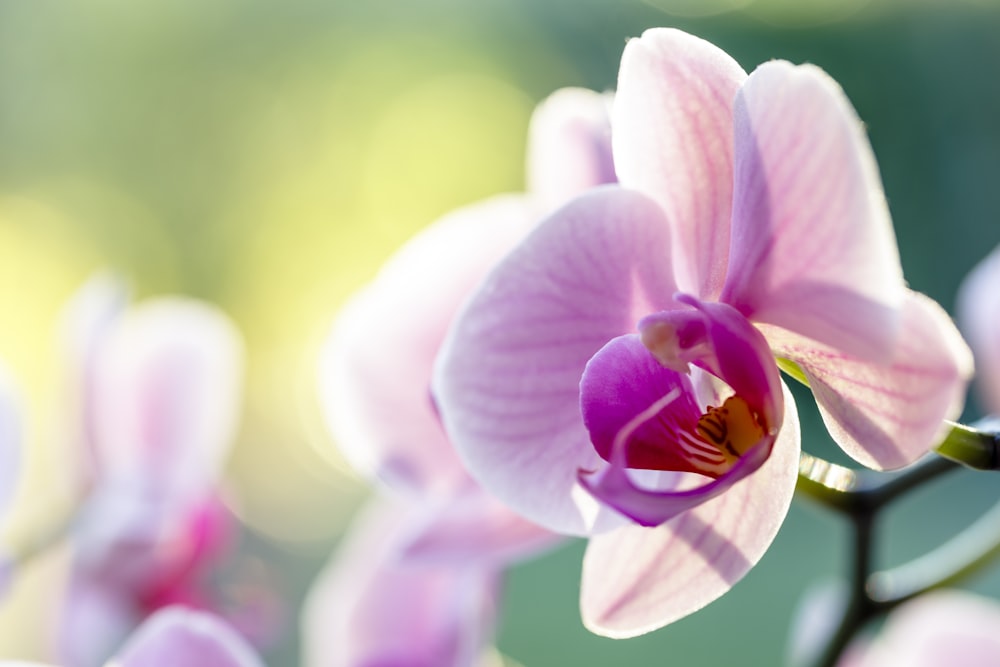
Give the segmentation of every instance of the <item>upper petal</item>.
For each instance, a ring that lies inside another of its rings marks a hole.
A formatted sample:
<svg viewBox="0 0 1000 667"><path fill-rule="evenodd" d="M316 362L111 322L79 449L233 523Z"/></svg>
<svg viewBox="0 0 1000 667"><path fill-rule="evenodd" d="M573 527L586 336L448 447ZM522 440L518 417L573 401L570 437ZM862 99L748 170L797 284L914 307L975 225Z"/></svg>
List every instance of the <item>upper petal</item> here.
<svg viewBox="0 0 1000 667"><path fill-rule="evenodd" d="M232 322L219 310L203 302L181 298L161 298L138 305L120 318L102 342L96 362L94 392L95 433L102 474L119 482L130 483L150 494L159 493L177 497L201 492L217 476L234 437L240 408L243 355L242 339Z"/></svg>
<svg viewBox="0 0 1000 667"><path fill-rule="evenodd" d="M678 30L652 29L627 44L622 59L612 117L612 133L615 164L621 184L644 192L659 203L674 231L674 257L680 289L702 298L715 298L722 288L728 258L733 176L733 132L732 107L735 94L747 75L731 57L710 43Z"/></svg>
<svg viewBox="0 0 1000 667"><path fill-rule="evenodd" d="M613 96L579 88L564 88L553 93L537 107L532 117L529 132L527 167L528 191L539 199L544 210L550 211L565 203L572 197L591 187L617 181L612 157L610 122L609 114Z"/></svg>
<svg viewBox="0 0 1000 667"><path fill-rule="evenodd" d="M631 525L591 538L583 563L581 605L584 623L592 632L609 637L622 638L643 634L673 622L703 607L725 593L757 563L772 542L790 506L797 477L800 436L798 419L791 394L785 389L788 406L784 422L771 456L759 469L718 496L654 528Z"/></svg>
<svg viewBox="0 0 1000 667"><path fill-rule="evenodd" d="M264 667L264 663L245 640L223 620L212 614L176 606L161 609L151 616L132 636L118 655L109 663L109 667L166 667L178 665L189 667Z"/></svg>
<svg viewBox="0 0 1000 667"><path fill-rule="evenodd" d="M342 310L324 349L319 376L320 395L329 427L344 456L363 474L374 475L394 486L420 492L464 485L468 478L441 426L431 399L430 384L433 363L448 326L463 301L504 254L527 234L537 210L525 196L499 196L450 214L414 237L386 263L377 278Z"/></svg>
<svg viewBox="0 0 1000 667"><path fill-rule="evenodd" d="M735 186L729 271L722 298L755 321L777 325L856 356L878 359L888 354L900 325L898 311L902 303L904 285L892 226L875 159L861 123L840 87L818 67L775 61L757 67L741 89L735 103Z"/></svg>
<svg viewBox="0 0 1000 667"><path fill-rule="evenodd" d="M926 296L908 290L903 304L901 333L889 359L884 363L864 361L803 339L772 332L768 336L777 354L794 360L805 372L828 430L845 452L860 463L873 469L893 469L909 464L938 444L946 429L943 420L956 418L962 409L967 384L972 374L971 353L950 319L940 306Z"/></svg>
<svg viewBox="0 0 1000 667"><path fill-rule="evenodd" d="M585 533L594 526L596 507L593 500L577 483L576 470L600 464L579 413L579 381L588 359L610 339L632 330L642 314L674 307L671 297L676 288L670 271L668 230L658 207L642 195L606 185L578 198L544 222L489 275L457 318L442 349L434 379L434 389L445 426L472 475L500 499L529 518L557 532Z"/></svg>
<svg viewBox="0 0 1000 667"><path fill-rule="evenodd" d="M983 401L982 409L986 412L1000 413L1000 339L997 335L1000 326L1000 251L1000 246L975 267L966 278L960 288L956 303L958 322L975 355L977 370L977 388Z"/></svg>

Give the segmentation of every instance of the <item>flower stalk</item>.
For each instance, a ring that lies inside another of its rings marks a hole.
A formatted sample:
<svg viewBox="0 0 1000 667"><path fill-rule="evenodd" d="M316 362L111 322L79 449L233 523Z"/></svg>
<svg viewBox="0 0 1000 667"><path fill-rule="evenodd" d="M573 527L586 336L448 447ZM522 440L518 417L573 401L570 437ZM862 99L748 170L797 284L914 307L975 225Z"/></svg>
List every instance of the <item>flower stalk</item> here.
<svg viewBox="0 0 1000 667"><path fill-rule="evenodd" d="M847 517L851 521L853 535L851 575L848 590L848 599L841 621L817 656L816 667L832 667L857 632L870 620L913 598L935 589L961 581L991 563L1000 553L1000 502L965 530L947 543L912 561L883 571L873 571L872 561L874 528L879 514L885 507L911 490L946 473L964 467L980 470L998 470L996 421L985 420L972 427L955 423L936 451L903 470L891 473L852 470L803 453L800 459L797 493Z"/></svg>

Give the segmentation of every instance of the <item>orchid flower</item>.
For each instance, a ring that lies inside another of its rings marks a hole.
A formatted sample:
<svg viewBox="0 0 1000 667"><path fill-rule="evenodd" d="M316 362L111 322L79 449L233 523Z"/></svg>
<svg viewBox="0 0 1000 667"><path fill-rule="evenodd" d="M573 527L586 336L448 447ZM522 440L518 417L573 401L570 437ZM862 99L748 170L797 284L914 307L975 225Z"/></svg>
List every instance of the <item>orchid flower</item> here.
<svg viewBox="0 0 1000 667"><path fill-rule="evenodd" d="M328 666L382 664L465 666L478 659L492 633L492 605L500 567L555 544L557 536L516 514L477 485L467 473L441 426L429 389L433 363L452 317L489 268L526 235L533 223L578 192L614 179L608 130L608 97L578 88L555 92L536 111L531 122L528 151L529 192L495 197L451 213L415 237L388 262L371 284L358 293L340 313L324 350L319 377L320 391L329 428L346 459L360 472L381 481L380 495L356 522L350 538L315 585L304 628L309 664Z"/></svg>
<svg viewBox="0 0 1000 667"><path fill-rule="evenodd" d="M977 365L977 389L982 400L982 408L992 413L1000 413L1000 339L995 335L1000 321L1000 294L997 289L1000 284L1000 247L997 247L972 270L963 282L959 290L957 299L958 321L974 353Z"/></svg>
<svg viewBox="0 0 1000 667"><path fill-rule="evenodd" d="M264 664L245 640L221 618L207 612L192 610L179 606L171 606L160 609L149 617L130 637L120 652L106 663L104 667L171 667L179 665L186 667L264 667ZM47 667L39 663L19 661L0 661L0 667Z"/></svg>
<svg viewBox="0 0 1000 667"><path fill-rule="evenodd" d="M208 564L220 560L230 544L236 524L219 500L216 482L235 433L239 406L243 343L234 326L222 313L207 304L184 298L157 298L126 309L125 291L119 282L103 276L87 285L67 309L66 330L75 379L80 444L89 459L86 484L92 488L73 539L74 555L58 636L59 659L73 665L99 664L147 613L173 603L211 607L200 581Z"/></svg>
<svg viewBox="0 0 1000 667"><path fill-rule="evenodd" d="M348 536L314 584L304 605L302 628L303 664L307 667L356 667L366 665L391 665L401 667L465 667L478 664L492 637L499 578L496 569L480 567L475 562L444 567L431 561L402 557L407 545L407 529L428 508L386 495L373 501L357 515Z"/></svg>
<svg viewBox="0 0 1000 667"><path fill-rule="evenodd" d="M581 601L584 622L594 632L615 637L634 636L665 625L704 606L727 591L760 559L783 521L796 483L800 435L795 407L778 374L779 364L810 385L830 432L845 452L866 466L881 469L903 466L927 452L960 408L971 367L968 350L942 308L905 286L878 170L862 126L840 87L818 68L774 60L748 75L721 49L678 30L654 29L627 43L611 118L614 163L621 183L584 194L549 217L490 273L453 323L435 369L433 389L447 431L475 480L523 515L559 533L593 536L584 559Z"/></svg>
<svg viewBox="0 0 1000 667"><path fill-rule="evenodd" d="M839 663L838 667L938 667L946 665L961 665L965 667L1000 667L1000 604L995 600L956 590L944 590L930 593L910 601L893 611L874 638L855 641L847 650Z"/></svg>

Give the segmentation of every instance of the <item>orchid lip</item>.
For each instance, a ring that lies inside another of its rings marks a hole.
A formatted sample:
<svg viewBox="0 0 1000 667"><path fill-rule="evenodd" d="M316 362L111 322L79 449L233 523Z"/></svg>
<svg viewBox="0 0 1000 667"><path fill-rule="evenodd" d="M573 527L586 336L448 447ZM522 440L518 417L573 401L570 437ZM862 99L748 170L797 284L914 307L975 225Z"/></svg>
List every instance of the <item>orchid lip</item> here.
<svg viewBox="0 0 1000 667"><path fill-rule="evenodd" d="M617 337L594 355L585 369L580 385L581 411L596 452L610 464L600 471L578 470L578 482L597 499L642 525L657 525L714 497L759 468L768 459L782 421L783 397L775 363L764 338L742 314L726 304L704 302L679 294L676 300L694 307L654 313L640 321L640 333ZM681 477L649 483L634 477L639 470L693 474L708 482L693 487Z"/></svg>

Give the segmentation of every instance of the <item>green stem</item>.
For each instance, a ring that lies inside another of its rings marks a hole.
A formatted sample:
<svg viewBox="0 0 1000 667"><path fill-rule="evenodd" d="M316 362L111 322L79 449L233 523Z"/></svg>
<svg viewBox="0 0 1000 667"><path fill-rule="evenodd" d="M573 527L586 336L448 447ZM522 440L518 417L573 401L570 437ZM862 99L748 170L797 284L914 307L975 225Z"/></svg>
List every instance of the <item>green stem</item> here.
<svg viewBox="0 0 1000 667"><path fill-rule="evenodd" d="M875 511L852 515L852 525L854 529L854 541L853 545L854 561L851 576L848 601L841 622L822 650L817 663L817 667L835 667L842 653L856 633L858 629L864 626L878 611L866 593L866 587L870 572Z"/></svg>
<svg viewBox="0 0 1000 667"><path fill-rule="evenodd" d="M996 428L999 425L995 418L979 422L976 426L968 426L950 422L951 429L945 438L936 449L937 454L963 465L978 470L1000 470L1000 455L998 439Z"/></svg>
<svg viewBox="0 0 1000 667"><path fill-rule="evenodd" d="M954 584L974 574L990 564L1000 553L1000 503L997 503L975 522L949 541L917 559L885 571L873 573L868 579L867 590L873 602L886 611L908 600L935 589Z"/></svg>
<svg viewBox="0 0 1000 667"><path fill-rule="evenodd" d="M981 569L1000 555L1000 503L952 540L923 556L903 565L882 572L873 572L872 559L875 521L882 509L909 491L943 474L963 466L979 470L1000 470L1000 422L979 422L974 428L952 423L948 434L934 453L900 471L889 473L852 470L806 454L801 455L796 492L848 517L853 529L853 556L848 599L841 621L818 655L817 667L833 667L857 631L873 618L908 600L934 589L955 583Z"/></svg>

